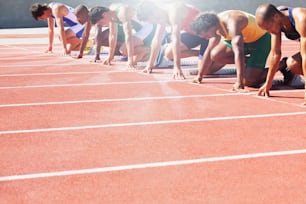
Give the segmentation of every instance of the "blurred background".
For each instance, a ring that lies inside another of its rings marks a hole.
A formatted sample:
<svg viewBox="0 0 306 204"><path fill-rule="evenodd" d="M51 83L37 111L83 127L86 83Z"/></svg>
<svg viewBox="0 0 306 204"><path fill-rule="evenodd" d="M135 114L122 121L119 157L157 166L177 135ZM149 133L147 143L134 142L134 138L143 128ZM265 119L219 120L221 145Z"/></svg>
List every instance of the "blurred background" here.
<svg viewBox="0 0 306 204"><path fill-rule="evenodd" d="M43 27L47 26L47 21L35 21L32 17L30 12L30 8L33 3L48 3L52 1L23 0L0 0L0 28L20 28L39 27ZM260 4L267 3L271 3L277 6L280 5L285 5L293 7L306 7L306 0L272 0L268 1L264 0L182 0L182 1L193 5L203 11L213 11L217 12L230 9L237 9L246 11L254 14L256 9ZM108 7L111 3L115 2L117 3L121 2L126 3L130 5L137 5L138 0L113 1L103 0L92 0L88 1L76 0L64 0L60 1L57 1L66 4L70 6L75 7L79 4L84 4L89 7L98 6L103 6ZM173 0L154 0L154 2L176 2Z"/></svg>

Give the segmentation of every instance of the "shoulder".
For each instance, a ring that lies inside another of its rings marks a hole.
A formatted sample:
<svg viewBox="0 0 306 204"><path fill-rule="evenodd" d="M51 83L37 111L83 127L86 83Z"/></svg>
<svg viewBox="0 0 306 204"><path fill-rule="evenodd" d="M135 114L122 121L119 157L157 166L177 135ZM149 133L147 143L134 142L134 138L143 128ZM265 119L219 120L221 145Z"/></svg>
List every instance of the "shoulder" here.
<svg viewBox="0 0 306 204"><path fill-rule="evenodd" d="M166 4L162 5L166 8L168 8L169 11L176 12L185 12L183 11L187 9L187 5L185 3L181 2L177 2L175 3Z"/></svg>
<svg viewBox="0 0 306 204"><path fill-rule="evenodd" d="M188 9L187 5L181 2L177 2L179 3L171 3L167 5L165 5L165 8L167 8L168 14L170 18L174 18L178 20L181 19L182 19L187 15Z"/></svg>
<svg viewBox="0 0 306 204"><path fill-rule="evenodd" d="M65 15L66 15L67 11L68 13L68 8L63 4L56 4L53 8L53 13L57 16L61 17Z"/></svg>
<svg viewBox="0 0 306 204"><path fill-rule="evenodd" d="M306 18L306 8L297 7L292 9L292 13L294 17L294 18L299 19L304 21Z"/></svg>
<svg viewBox="0 0 306 204"><path fill-rule="evenodd" d="M296 29L299 33L301 36L302 37L306 37L306 23L305 25L306 19L306 8L301 8L297 7L299 8L294 8L292 12L293 13L293 17L295 21L295 25Z"/></svg>
<svg viewBox="0 0 306 204"><path fill-rule="evenodd" d="M244 21L246 21L248 20L248 16L247 13L239 10L229 10L222 12L218 14L218 16L222 21L229 22L233 22L240 23Z"/></svg>

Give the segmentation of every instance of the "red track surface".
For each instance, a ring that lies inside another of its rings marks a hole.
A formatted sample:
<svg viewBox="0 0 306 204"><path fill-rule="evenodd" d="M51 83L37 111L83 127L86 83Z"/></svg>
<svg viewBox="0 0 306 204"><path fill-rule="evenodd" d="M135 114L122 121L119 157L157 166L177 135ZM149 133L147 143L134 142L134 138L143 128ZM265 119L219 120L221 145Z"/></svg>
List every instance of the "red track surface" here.
<svg viewBox="0 0 306 204"><path fill-rule="evenodd" d="M306 203L306 136L305 125L306 109L301 105L305 91L281 86L271 92L272 98L256 97L257 90L252 88L248 94L237 94L229 91L235 80L233 76L229 77L216 76L204 79L204 84L199 85L190 83L193 77L187 74L187 81L171 81L171 69L158 69L151 75L146 75L138 71L127 71L123 62L117 62L115 66L109 67L90 62L92 55L80 60L60 56L59 44L53 55L41 54L46 45L0 45L0 114L0 203L163 203L287 203ZM293 54L297 49L298 43L284 41L284 55ZM14 38L22 38L17 34Z"/></svg>

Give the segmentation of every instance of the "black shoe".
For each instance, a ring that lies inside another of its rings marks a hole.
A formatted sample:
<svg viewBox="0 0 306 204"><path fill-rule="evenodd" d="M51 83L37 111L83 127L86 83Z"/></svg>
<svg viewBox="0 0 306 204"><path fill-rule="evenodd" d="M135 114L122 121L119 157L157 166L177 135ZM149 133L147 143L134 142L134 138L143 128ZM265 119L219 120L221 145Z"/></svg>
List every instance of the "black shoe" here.
<svg viewBox="0 0 306 204"><path fill-rule="evenodd" d="M282 74L283 74L284 78L284 85L286 85L290 83L293 79L294 77L294 73L292 73L292 71L287 68L287 63L286 65L287 57L284 57L280 62L280 69L279 69Z"/></svg>

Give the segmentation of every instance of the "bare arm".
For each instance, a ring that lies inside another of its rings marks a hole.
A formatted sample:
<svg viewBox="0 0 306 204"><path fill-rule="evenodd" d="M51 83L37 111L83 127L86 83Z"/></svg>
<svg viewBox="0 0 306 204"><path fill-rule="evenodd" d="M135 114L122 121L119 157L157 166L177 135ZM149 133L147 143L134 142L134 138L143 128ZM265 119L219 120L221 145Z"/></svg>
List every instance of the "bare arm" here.
<svg viewBox="0 0 306 204"><path fill-rule="evenodd" d="M154 65L154 63L160 50L162 40L165 30L166 25L164 24L160 25L158 25L153 38L151 46L151 50L149 59L147 67L147 70L150 71L153 69Z"/></svg>
<svg viewBox="0 0 306 204"><path fill-rule="evenodd" d="M89 38L90 32L92 26L90 22L88 21L87 20L85 27L85 29L82 35L82 40L81 44L80 51L78 58L82 58L83 57L84 49L86 48L86 44L87 44Z"/></svg>
<svg viewBox="0 0 306 204"><path fill-rule="evenodd" d="M121 22L122 22L124 34L125 36L125 42L127 50L128 58L128 66L130 67L134 67L133 57L134 55L134 45L132 33L132 27L131 20L134 14L132 9L128 6L122 6L118 14L118 17Z"/></svg>
<svg viewBox="0 0 306 204"><path fill-rule="evenodd" d="M281 32L280 32L276 34L271 34L271 49L269 55L269 67L265 84L259 89L258 95L262 95L269 96L269 90L270 90L272 86L272 82L275 75L279 68L279 64L281 57L282 53L281 52Z"/></svg>
<svg viewBox="0 0 306 204"><path fill-rule="evenodd" d="M305 33L304 32L303 37L301 37L301 49L302 65L302 69L304 76L304 81L306 81L306 35L304 35ZM304 101L304 105L306 105L306 84L305 86Z"/></svg>
<svg viewBox="0 0 306 204"><path fill-rule="evenodd" d="M117 43L117 34L118 30L117 23L113 22L110 22L109 35L109 56L107 60L106 64L110 64L114 57L116 45Z"/></svg>
<svg viewBox="0 0 306 204"><path fill-rule="evenodd" d="M180 33L181 27L180 29L180 24L174 24L170 27L172 27L172 30L171 37L173 45L173 48L172 53L173 51L174 68L181 69L181 64L180 60L181 56L180 49Z"/></svg>
<svg viewBox="0 0 306 204"><path fill-rule="evenodd" d="M53 47L54 35L54 21L52 17L49 17L48 20L48 37L49 43L47 52L52 52Z"/></svg>
<svg viewBox="0 0 306 204"><path fill-rule="evenodd" d="M134 54L134 49L132 33L132 28L131 21L130 19L124 22L123 23L123 28L125 36L125 43L127 48L128 58L128 62L129 66L134 66L133 58Z"/></svg>
<svg viewBox="0 0 306 204"><path fill-rule="evenodd" d="M232 43L232 47L234 54L234 58L235 66L237 70L237 79L236 83L234 87L235 90L242 89L244 89L244 81L245 65L244 46L244 42L242 34L242 29L247 25L247 21L246 17L237 16L233 16L228 22L228 26L229 34L232 38L231 43Z"/></svg>
<svg viewBox="0 0 306 204"><path fill-rule="evenodd" d="M67 43L65 33L64 27L63 16L67 15L69 12L67 8L63 5L58 5L54 10L54 14L57 26L58 26L60 38L62 42L62 44L65 54L69 54L67 48Z"/></svg>
<svg viewBox="0 0 306 204"><path fill-rule="evenodd" d="M184 14L186 9L185 9L184 5L180 4L178 6L172 7L169 11L169 19L171 27L171 37L173 48L172 50L174 63L174 76L172 77L177 78L185 78L181 69L181 61L180 43L181 39L180 38L181 25L182 15L182 11Z"/></svg>
<svg viewBox="0 0 306 204"><path fill-rule="evenodd" d="M102 43L102 26L100 25L96 25L95 39L96 45L95 55L95 59L94 61L96 62L100 60L100 54Z"/></svg>
<svg viewBox="0 0 306 204"><path fill-rule="evenodd" d="M216 46L217 46L220 41L221 37L219 35L215 37L209 39L209 42L207 47L204 53L203 58L199 61L198 66L198 75L194 82L199 83L203 80L202 79L203 75L207 74L208 71L210 66L212 65L211 54L212 49Z"/></svg>
<svg viewBox="0 0 306 204"><path fill-rule="evenodd" d="M300 52L302 60L302 70L304 75L304 79L306 79L306 27L305 23L306 19L306 9L304 8L296 8L295 11L296 9L294 16L296 23L296 30L299 32L300 36ZM306 85L305 85L304 104L305 106L306 104Z"/></svg>

